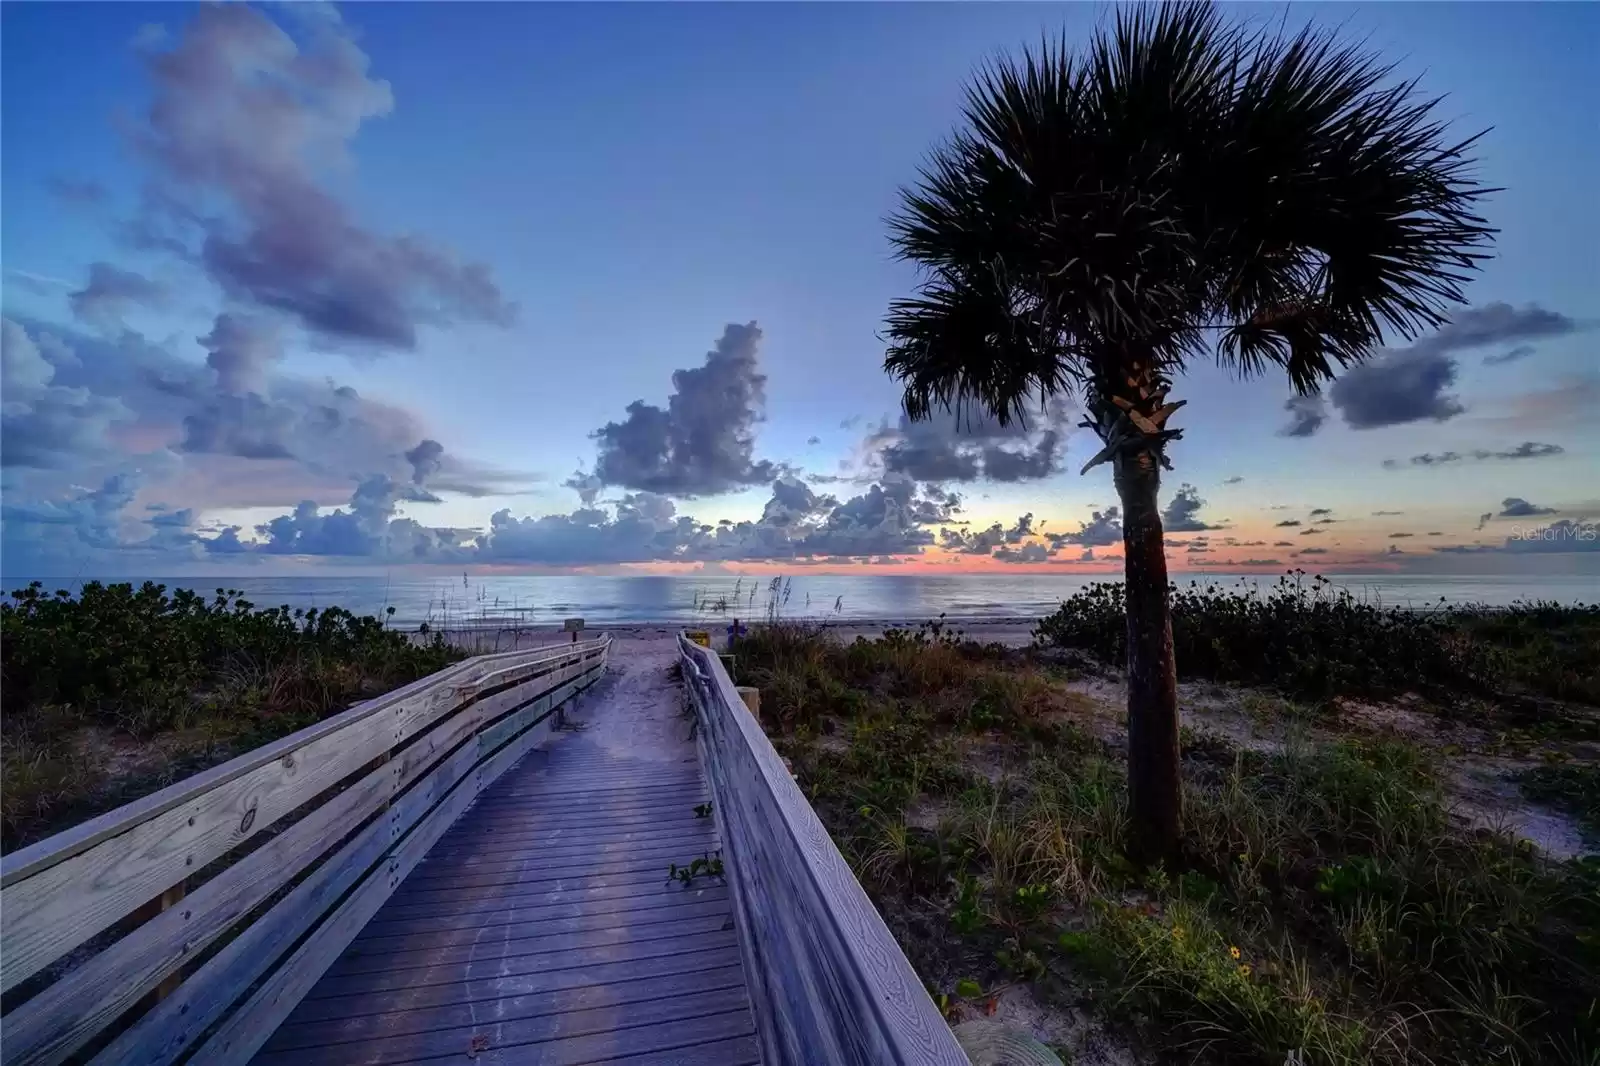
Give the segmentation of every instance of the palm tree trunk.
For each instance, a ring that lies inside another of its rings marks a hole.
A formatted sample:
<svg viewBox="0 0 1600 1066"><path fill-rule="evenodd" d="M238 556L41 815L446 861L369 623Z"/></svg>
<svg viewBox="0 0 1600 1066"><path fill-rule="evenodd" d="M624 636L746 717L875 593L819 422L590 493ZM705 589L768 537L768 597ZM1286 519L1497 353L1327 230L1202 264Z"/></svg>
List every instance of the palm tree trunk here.
<svg viewBox="0 0 1600 1066"><path fill-rule="evenodd" d="M1114 459L1114 479L1124 513L1125 583L1126 590L1130 816L1130 851L1136 860L1147 863L1177 859L1181 826L1181 789L1176 675L1162 525L1158 506L1159 472L1156 456L1147 449Z"/></svg>

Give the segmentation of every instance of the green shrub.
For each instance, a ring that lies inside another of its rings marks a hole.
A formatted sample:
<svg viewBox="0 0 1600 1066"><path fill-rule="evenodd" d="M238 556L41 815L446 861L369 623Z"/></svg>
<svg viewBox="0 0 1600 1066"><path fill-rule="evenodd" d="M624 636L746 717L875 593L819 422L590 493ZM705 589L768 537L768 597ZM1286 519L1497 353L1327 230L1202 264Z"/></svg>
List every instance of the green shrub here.
<svg viewBox="0 0 1600 1066"><path fill-rule="evenodd" d="M1500 610L1472 607L1414 611L1367 602L1323 579L1294 570L1266 591L1243 583L1235 590L1195 584L1171 587L1173 639L1178 670L1183 677L1273 685L1298 696L1322 697L1345 692L1388 691L1430 686L1469 691L1494 691L1516 686L1563 698L1600 701L1600 606L1524 603ZM1096 583L1066 600L1056 612L1040 621L1034 636L1039 644L1083 649L1119 666L1127 655L1124 591L1120 583Z"/></svg>
<svg viewBox="0 0 1600 1066"><path fill-rule="evenodd" d="M75 747L80 732L91 727L144 744L131 750L145 789L160 787L177 769L191 772L243 748L269 741L365 699L434 672L463 657L438 634L423 642L387 627L384 620L339 609L258 609L235 590L218 589L213 599L147 582L143 585L86 583L76 598L63 589L49 595L37 581L0 605L0 681L5 713L4 792L0 805L4 848L11 849L58 826L64 818L81 818L136 797L126 793L134 780L110 780ZM205 734L182 744L154 744L156 738L184 730Z"/></svg>

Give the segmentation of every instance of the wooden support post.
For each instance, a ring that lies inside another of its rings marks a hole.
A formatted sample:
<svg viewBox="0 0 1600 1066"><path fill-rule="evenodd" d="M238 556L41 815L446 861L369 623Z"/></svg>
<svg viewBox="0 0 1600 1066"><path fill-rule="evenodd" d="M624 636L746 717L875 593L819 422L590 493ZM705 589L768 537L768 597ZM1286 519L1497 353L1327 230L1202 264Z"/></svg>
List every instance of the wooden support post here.
<svg viewBox="0 0 1600 1066"><path fill-rule="evenodd" d="M158 984L154 993L155 1002L159 1002L173 992L181 985L183 978L183 967L179 967ZM164 911L180 903L185 898L187 879L184 879L162 893L159 902L159 910Z"/></svg>
<svg viewBox="0 0 1600 1066"><path fill-rule="evenodd" d="M760 720L760 689L753 686L737 686L737 693L745 705L756 719Z"/></svg>

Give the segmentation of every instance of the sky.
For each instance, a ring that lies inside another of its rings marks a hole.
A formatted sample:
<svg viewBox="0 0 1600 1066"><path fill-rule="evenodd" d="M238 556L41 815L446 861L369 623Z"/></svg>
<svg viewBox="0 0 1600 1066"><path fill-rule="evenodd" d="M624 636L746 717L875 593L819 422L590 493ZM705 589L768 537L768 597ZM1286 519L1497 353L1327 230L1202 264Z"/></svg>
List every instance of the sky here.
<svg viewBox="0 0 1600 1066"><path fill-rule="evenodd" d="M212 7L9 2L0 7L0 250L4 354L0 564L7 576L236 574L444 567L506 572L777 569L1118 572L1121 528L1108 466L1078 474L1100 446L1069 404L1054 405L1023 428L904 421L880 339L889 302L914 292L917 274L892 256L884 222L931 149L956 127L964 86L981 62L1056 33L1079 42L1113 11L1101 5L781 5L308 4ZM1463 136L1487 129L1477 151L1496 246L1449 325L1347 372L1315 402L1291 402L1287 383L1196 364L1173 391L1187 401L1161 494L1173 570L1600 574L1600 401L1597 83L1583 43L1600 37L1600 8L1588 4L1308 5L1225 8L1250 23L1337 26L1416 77Z"/></svg>

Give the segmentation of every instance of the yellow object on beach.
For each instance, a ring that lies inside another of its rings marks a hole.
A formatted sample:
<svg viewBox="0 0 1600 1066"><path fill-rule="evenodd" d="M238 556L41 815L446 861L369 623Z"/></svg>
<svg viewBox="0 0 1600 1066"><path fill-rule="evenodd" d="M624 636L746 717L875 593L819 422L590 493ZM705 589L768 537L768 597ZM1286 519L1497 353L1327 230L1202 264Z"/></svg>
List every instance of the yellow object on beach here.
<svg viewBox="0 0 1600 1066"><path fill-rule="evenodd" d="M703 631L691 631L687 633L687 637L690 641L703 647L709 648L711 644L710 636L709 632Z"/></svg>

